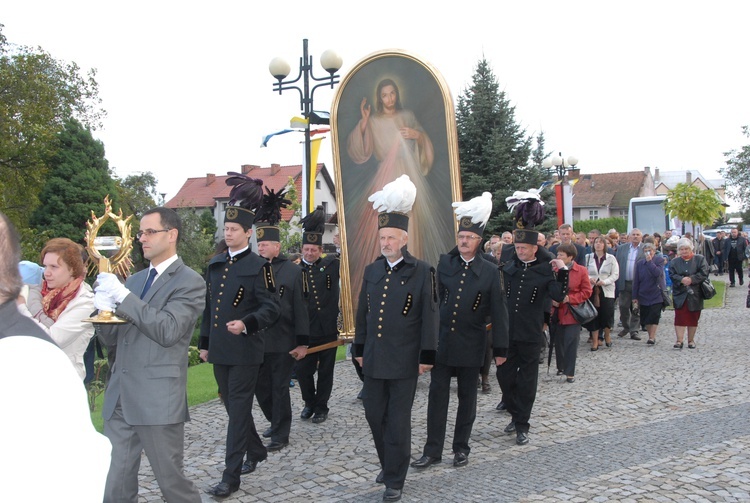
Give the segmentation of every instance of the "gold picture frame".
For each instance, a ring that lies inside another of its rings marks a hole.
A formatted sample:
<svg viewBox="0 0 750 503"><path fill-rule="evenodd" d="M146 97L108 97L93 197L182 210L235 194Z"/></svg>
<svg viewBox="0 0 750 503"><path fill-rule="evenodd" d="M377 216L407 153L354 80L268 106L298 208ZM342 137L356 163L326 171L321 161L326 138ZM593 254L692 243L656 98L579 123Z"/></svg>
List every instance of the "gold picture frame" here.
<svg viewBox="0 0 750 503"><path fill-rule="evenodd" d="M410 216L408 250L416 257L436 266L440 255L454 248L457 225L451 203L462 199L455 114L452 97L446 82L435 67L414 55L402 50L384 50L372 54L360 60L342 80L332 103L331 123L338 220L341 243L341 306L343 322L340 336L348 338L354 335L357 304L364 268L380 255L377 233L377 214L366 198L402 174L408 174L417 187L416 200ZM397 113L393 113L393 105L383 93L395 91Z"/></svg>

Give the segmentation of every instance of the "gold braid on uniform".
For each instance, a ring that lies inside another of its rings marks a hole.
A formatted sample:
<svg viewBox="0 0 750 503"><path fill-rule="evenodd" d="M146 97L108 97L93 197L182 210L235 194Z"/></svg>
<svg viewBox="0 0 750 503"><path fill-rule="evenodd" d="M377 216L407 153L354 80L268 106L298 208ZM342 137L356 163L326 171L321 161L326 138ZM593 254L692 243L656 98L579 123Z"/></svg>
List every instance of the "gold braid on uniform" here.
<svg viewBox="0 0 750 503"><path fill-rule="evenodd" d="M303 286L303 294L304 298L308 298L310 289L309 291L308 275L307 268L303 268L302 274Z"/></svg>
<svg viewBox="0 0 750 503"><path fill-rule="evenodd" d="M270 262L266 262L263 266L264 272L264 277L266 290L271 293L275 293L276 291L275 281L273 271Z"/></svg>
<svg viewBox="0 0 750 503"><path fill-rule="evenodd" d="M482 292L478 292L474 302L473 304L472 311L475 312L476 312L481 303L482 296Z"/></svg>

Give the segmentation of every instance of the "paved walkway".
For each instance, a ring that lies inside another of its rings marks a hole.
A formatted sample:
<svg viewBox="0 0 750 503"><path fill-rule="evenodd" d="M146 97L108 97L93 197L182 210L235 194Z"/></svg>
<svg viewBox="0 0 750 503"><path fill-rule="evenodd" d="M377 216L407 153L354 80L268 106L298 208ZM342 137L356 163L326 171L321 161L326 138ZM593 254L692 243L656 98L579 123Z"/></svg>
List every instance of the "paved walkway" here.
<svg viewBox="0 0 750 503"><path fill-rule="evenodd" d="M495 381L490 394L480 394L468 467L452 468L450 447L456 399L452 398L444 463L421 471L410 469L404 490L404 502L589 501L750 501L750 395L747 376L750 309L745 309L746 287L727 288L725 308L703 311L694 350L674 350L673 313L664 313L655 345L615 337L614 348L590 352L582 334L576 383L568 384L541 365L538 397L531 420L530 445L515 446L515 437L502 434L510 416L494 411L501 395ZM297 419L302 403L297 386L291 391L295 414L290 445L261 464L255 474L244 476L241 489L226 502L380 502L384 486L373 483L379 467L361 403L354 398L361 387L350 362L339 362L328 421L319 425ZM191 408L192 421L186 427L186 471L202 491L221 480L227 415L217 400ZM426 413L429 376L421 376L413 409L412 457L419 458L426 436ZM140 502L162 500L145 457L140 478ZM258 429L268 427L256 405ZM206 494L203 501L215 501Z"/></svg>

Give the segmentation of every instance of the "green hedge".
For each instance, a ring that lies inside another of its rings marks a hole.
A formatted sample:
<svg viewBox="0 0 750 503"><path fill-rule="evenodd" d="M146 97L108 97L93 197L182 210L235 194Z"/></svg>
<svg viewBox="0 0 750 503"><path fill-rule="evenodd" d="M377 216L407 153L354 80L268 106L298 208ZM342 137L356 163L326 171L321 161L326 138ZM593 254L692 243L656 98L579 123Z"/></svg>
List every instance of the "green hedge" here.
<svg viewBox="0 0 750 503"><path fill-rule="evenodd" d="M573 228L575 232L583 232L587 234L591 229L598 229L602 234L606 234L608 230L614 228L621 234L627 232L627 219L620 217L610 217L596 220L582 220L574 221Z"/></svg>

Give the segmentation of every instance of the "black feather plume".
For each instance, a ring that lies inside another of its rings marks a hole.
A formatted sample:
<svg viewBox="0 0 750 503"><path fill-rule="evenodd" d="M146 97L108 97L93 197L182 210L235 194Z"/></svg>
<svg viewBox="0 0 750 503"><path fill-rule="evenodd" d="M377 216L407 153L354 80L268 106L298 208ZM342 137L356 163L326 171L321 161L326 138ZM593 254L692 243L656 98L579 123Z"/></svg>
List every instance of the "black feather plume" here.
<svg viewBox="0 0 750 503"><path fill-rule="evenodd" d="M229 177L226 181L226 184L233 187L230 192L230 197L229 206L239 206L250 210L255 211L261 203L263 195L263 191L262 186L264 182L260 179L252 178L240 173L234 172L228 172Z"/></svg>
<svg viewBox="0 0 750 503"><path fill-rule="evenodd" d="M323 233L325 228L325 219L326 215L323 206L318 206L314 211L300 220L300 224L305 232L310 232Z"/></svg>
<svg viewBox="0 0 750 503"><path fill-rule="evenodd" d="M533 229L538 225L542 224L545 219L545 212L544 207L538 200L530 199L519 203L516 207L515 212L516 222L522 222L522 226L518 226L520 227Z"/></svg>
<svg viewBox="0 0 750 503"><path fill-rule="evenodd" d="M292 204L291 200L285 198L286 192L286 188L283 188L276 194L273 189L266 188L265 187L266 193L262 197L262 203L256 214L255 222L266 222L272 225L276 225L281 219L281 210Z"/></svg>

